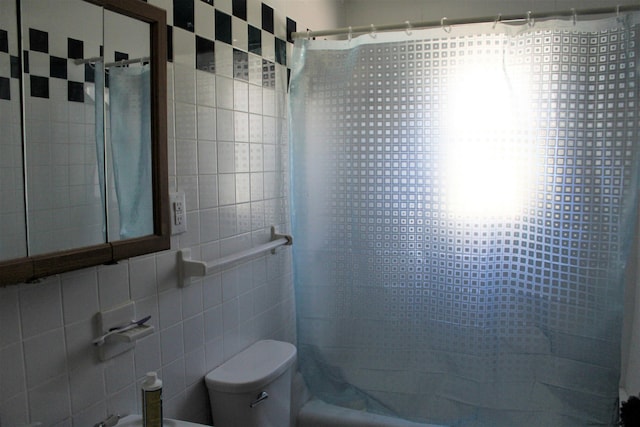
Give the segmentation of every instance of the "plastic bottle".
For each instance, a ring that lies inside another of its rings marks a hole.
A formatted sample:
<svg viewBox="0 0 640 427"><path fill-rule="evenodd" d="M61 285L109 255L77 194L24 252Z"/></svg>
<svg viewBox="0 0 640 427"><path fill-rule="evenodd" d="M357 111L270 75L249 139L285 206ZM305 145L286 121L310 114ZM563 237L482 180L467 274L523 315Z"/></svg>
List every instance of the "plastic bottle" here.
<svg viewBox="0 0 640 427"><path fill-rule="evenodd" d="M156 372L148 372L145 379L142 384L142 393L143 425L145 427L162 427L163 414L162 407L162 382L158 377Z"/></svg>

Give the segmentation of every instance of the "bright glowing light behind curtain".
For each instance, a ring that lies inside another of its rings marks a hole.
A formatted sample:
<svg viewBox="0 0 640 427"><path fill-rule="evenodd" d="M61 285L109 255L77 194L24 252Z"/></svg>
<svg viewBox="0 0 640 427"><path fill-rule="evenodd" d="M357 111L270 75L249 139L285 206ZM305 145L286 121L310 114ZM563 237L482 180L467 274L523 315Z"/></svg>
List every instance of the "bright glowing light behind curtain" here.
<svg viewBox="0 0 640 427"><path fill-rule="evenodd" d="M295 46L291 86L292 208L295 242L294 261L300 366L311 392L331 403L418 420L458 426L560 426L609 425L616 416L623 282L636 213L638 120L637 90L637 16L629 16L625 25L617 18L588 23L538 22L534 27L481 24L454 28L450 35L441 29L362 36L348 41L298 41Z"/></svg>

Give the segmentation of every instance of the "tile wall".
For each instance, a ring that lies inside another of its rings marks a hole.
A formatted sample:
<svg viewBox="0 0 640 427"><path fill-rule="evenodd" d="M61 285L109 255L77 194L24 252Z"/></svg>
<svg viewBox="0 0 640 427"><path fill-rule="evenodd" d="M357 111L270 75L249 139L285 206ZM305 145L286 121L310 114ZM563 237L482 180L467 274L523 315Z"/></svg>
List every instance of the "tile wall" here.
<svg viewBox="0 0 640 427"><path fill-rule="evenodd" d="M171 191L186 192L188 232L173 237L171 250L118 263L54 276L40 282L0 288L0 426L18 426L38 421L48 426L91 426L112 413L139 413L139 383L147 371L156 370L164 382L164 416L204 423L212 422L203 375L258 339L269 338L295 341L295 326L290 249L253 260L178 288L176 272L176 250L191 247L194 258L213 259L268 240L269 226L288 232L286 98L288 71L287 64L292 45L286 34L298 28L337 27L336 5L327 2L234 0L148 0L153 4L167 10L170 40L169 87L169 167ZM96 313L134 300L138 316L151 315L155 332L137 342L135 349L101 363L90 341L97 335Z"/></svg>

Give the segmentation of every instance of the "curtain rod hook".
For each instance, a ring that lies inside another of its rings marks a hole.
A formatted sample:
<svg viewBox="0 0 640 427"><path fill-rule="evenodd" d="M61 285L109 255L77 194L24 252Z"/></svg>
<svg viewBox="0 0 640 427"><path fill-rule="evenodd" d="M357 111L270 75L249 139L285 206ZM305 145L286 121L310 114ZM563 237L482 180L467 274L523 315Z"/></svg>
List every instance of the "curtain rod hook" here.
<svg viewBox="0 0 640 427"><path fill-rule="evenodd" d="M376 28L372 23L370 26L371 30L370 35L373 39L374 38L376 37Z"/></svg>
<svg viewBox="0 0 640 427"><path fill-rule="evenodd" d="M349 26L348 29L348 41L350 42L352 39L353 33L352 26Z"/></svg>
<svg viewBox="0 0 640 427"><path fill-rule="evenodd" d="M307 29L307 40L311 40L311 30L309 29Z"/></svg>
<svg viewBox="0 0 640 427"><path fill-rule="evenodd" d="M410 21L407 20L406 22L405 20L406 28L405 32L406 30L407 35L411 35L412 33L411 28L412 30L412 27Z"/></svg>
<svg viewBox="0 0 640 427"><path fill-rule="evenodd" d="M502 16L502 15L503 14L499 13L494 21L493 26L494 30L496 26L501 20Z"/></svg>
<svg viewBox="0 0 640 427"><path fill-rule="evenodd" d="M574 26L577 25L577 13L575 8L571 8L573 23Z"/></svg>
<svg viewBox="0 0 640 427"><path fill-rule="evenodd" d="M445 25L445 21L447 20L447 17L443 17L440 22L441 23L441 27L445 32L450 33L451 31L451 26Z"/></svg>
<svg viewBox="0 0 640 427"><path fill-rule="evenodd" d="M535 23L533 16L532 18L532 13L533 12L529 11L527 13L527 22L529 26L529 27L533 27Z"/></svg>

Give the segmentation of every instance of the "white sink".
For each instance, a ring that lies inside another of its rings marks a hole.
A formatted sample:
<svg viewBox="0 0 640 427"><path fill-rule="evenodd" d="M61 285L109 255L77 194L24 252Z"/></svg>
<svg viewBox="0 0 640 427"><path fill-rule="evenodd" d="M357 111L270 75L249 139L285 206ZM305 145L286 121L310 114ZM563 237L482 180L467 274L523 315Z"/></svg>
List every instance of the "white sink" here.
<svg viewBox="0 0 640 427"><path fill-rule="evenodd" d="M115 427L142 427L142 415L128 415L128 416L121 418ZM183 421L164 418L163 421L163 427L205 427L205 425Z"/></svg>

